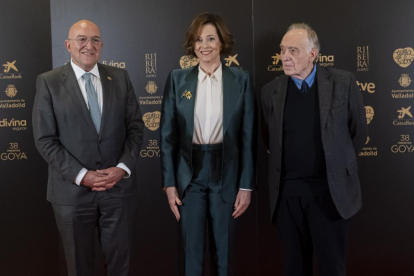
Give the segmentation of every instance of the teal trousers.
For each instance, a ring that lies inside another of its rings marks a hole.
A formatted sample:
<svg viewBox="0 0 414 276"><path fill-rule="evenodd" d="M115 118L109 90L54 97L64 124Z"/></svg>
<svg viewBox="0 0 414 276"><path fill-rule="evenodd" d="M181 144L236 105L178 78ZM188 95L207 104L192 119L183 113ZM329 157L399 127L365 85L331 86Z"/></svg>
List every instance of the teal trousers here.
<svg viewBox="0 0 414 276"><path fill-rule="evenodd" d="M213 260L215 260L214 271L214 275L224 276L233 275L231 266L230 251L232 247L234 234L234 220L231 215L233 211L234 201L230 202L224 202L222 195L222 185L221 181L222 165L222 155L221 144L215 145L193 145L193 175L190 183L184 193L180 208L181 222L181 275L192 276L202 276L204 272L204 255L206 240L206 225L209 224L211 245L210 248L214 255Z"/></svg>

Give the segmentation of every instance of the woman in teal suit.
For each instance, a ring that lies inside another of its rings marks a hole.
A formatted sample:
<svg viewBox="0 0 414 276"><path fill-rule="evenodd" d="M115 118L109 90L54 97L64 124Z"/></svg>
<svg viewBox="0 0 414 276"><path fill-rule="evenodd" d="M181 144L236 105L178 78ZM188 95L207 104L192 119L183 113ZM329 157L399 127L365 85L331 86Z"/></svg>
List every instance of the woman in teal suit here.
<svg viewBox="0 0 414 276"><path fill-rule="evenodd" d="M177 220L181 221L182 275L193 276L203 275L204 252L206 221L210 220L217 257L218 276L232 275L229 258L229 246L232 242L234 218L241 216L249 205L254 182L254 136L253 131L255 120L254 97L248 73L236 68L226 67L221 61L221 56L230 54L233 44L233 38L222 18L214 14L203 13L195 18L187 31L185 44L187 55L198 57L199 65L193 68L171 71L166 83L162 107L161 126L161 151L163 183L171 209Z"/></svg>

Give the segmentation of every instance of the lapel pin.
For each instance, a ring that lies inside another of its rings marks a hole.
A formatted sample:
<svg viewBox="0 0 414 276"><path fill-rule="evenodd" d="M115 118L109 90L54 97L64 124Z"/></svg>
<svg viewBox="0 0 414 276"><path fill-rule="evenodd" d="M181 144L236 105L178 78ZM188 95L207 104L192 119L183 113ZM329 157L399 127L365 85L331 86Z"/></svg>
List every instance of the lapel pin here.
<svg viewBox="0 0 414 276"><path fill-rule="evenodd" d="M108 78L107 76L108 80L112 80L112 79L109 75Z"/></svg>
<svg viewBox="0 0 414 276"><path fill-rule="evenodd" d="M191 99L192 95L193 94L189 91L185 90L186 91L182 94L181 98L186 97L189 101Z"/></svg>

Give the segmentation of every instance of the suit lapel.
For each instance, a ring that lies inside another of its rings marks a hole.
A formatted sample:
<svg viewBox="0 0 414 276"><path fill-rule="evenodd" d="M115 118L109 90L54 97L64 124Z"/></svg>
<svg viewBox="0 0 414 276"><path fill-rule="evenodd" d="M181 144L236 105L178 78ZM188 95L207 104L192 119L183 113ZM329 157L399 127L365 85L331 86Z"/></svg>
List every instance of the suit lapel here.
<svg viewBox="0 0 414 276"><path fill-rule="evenodd" d="M331 102L333 85L333 81L328 79L330 75L330 73L324 68L318 65L317 66L317 72L316 74L318 90L319 105L320 113L320 117L321 127L324 127L326 122L327 117L330 107Z"/></svg>
<svg viewBox="0 0 414 276"><path fill-rule="evenodd" d="M182 114L183 114L187 123L188 128L186 129L188 130L187 134L191 142L192 140L194 129L194 113L196 94L198 78L198 66L196 66L191 69L185 79L185 83L179 87L178 94L179 100L181 101L183 110ZM190 100L182 94L189 92L192 94Z"/></svg>
<svg viewBox="0 0 414 276"><path fill-rule="evenodd" d="M283 75L278 78L280 79L277 86L276 85L274 93L272 96L273 114L275 122L275 125L278 126L277 133L281 138L283 127L284 111L285 105L288 86L289 76Z"/></svg>
<svg viewBox="0 0 414 276"><path fill-rule="evenodd" d="M62 67L62 71L61 80L63 85L75 104L78 108L81 114L84 118L86 122L90 127L96 131L95 127L93 122L88 108L87 107L85 100L79 87L79 84L77 80L74 72L69 61L65 66Z"/></svg>
<svg viewBox="0 0 414 276"><path fill-rule="evenodd" d="M223 136L225 134L233 114L235 110L236 104L241 94L241 85L235 81L235 76L229 68L223 64L222 66L223 78Z"/></svg>
<svg viewBox="0 0 414 276"><path fill-rule="evenodd" d="M109 75L107 71L102 65L98 64L98 67L102 86L103 100L102 118L101 121L100 136L102 136L103 132L107 126L106 125L107 120L108 122L108 117L110 113L114 95L115 95L115 87L114 80Z"/></svg>

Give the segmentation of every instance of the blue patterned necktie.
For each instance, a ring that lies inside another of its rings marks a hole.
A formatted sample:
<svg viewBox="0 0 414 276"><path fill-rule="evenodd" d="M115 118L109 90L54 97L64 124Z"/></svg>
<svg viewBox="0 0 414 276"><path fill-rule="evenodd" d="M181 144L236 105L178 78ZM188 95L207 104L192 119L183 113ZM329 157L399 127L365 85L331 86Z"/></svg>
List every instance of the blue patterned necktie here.
<svg viewBox="0 0 414 276"><path fill-rule="evenodd" d="M89 109L93 122L98 133L99 133L100 129L101 119L101 115L99 106L98 101L98 97L92 82L91 77L92 73L85 73L82 77L84 78L87 97L89 105Z"/></svg>
<svg viewBox="0 0 414 276"><path fill-rule="evenodd" d="M306 81L304 79L302 82L301 91L303 94L307 93L309 87Z"/></svg>

